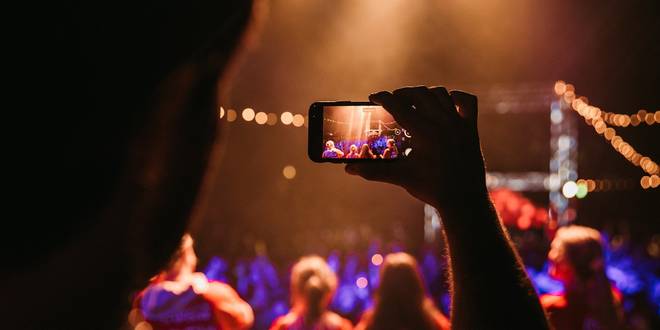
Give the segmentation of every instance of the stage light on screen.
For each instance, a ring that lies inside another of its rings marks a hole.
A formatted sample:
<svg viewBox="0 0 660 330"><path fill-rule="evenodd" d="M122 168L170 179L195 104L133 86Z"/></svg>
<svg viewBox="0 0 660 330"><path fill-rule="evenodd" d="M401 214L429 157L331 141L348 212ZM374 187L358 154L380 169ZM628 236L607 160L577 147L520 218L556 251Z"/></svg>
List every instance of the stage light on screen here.
<svg viewBox="0 0 660 330"><path fill-rule="evenodd" d="M356 281L356 286L361 289L362 289L366 288L368 284L368 280L364 277L358 277Z"/></svg>
<svg viewBox="0 0 660 330"><path fill-rule="evenodd" d="M293 117L292 113L288 112L285 112L281 114L280 118L283 124L288 125L292 123L293 121Z"/></svg>
<svg viewBox="0 0 660 330"><path fill-rule="evenodd" d="M229 109L226 114L227 116L227 120L228 122L232 122L236 120L237 116L237 112L235 110L231 109Z"/></svg>
<svg viewBox="0 0 660 330"><path fill-rule="evenodd" d="M299 114L295 114L297 115L293 116L292 122L295 127L300 127L304 124L305 120L305 118L301 115Z"/></svg>
<svg viewBox="0 0 660 330"><path fill-rule="evenodd" d="M382 264L383 260L383 256L380 254L374 254L371 258L371 263L376 266L378 266Z"/></svg>
<svg viewBox="0 0 660 330"><path fill-rule="evenodd" d="M247 108L242 111L242 118L246 121L252 121L255 117L255 111L251 108Z"/></svg>
<svg viewBox="0 0 660 330"><path fill-rule="evenodd" d="M567 198L572 198L576 195L578 188L577 184L573 181L568 181L563 185L562 190L563 195Z"/></svg>
<svg viewBox="0 0 660 330"><path fill-rule="evenodd" d="M277 122L278 119L276 114L274 113L268 113L267 117L267 121L266 124L270 126L273 126L278 123Z"/></svg>
<svg viewBox="0 0 660 330"><path fill-rule="evenodd" d="M296 169L295 167L291 165L288 165L284 167L282 172L284 177L287 179L291 180L291 179L295 178L296 174Z"/></svg>
<svg viewBox="0 0 660 330"><path fill-rule="evenodd" d="M268 119L268 115L266 113L262 112L258 112L255 116L255 122L260 125L262 125L266 123Z"/></svg>

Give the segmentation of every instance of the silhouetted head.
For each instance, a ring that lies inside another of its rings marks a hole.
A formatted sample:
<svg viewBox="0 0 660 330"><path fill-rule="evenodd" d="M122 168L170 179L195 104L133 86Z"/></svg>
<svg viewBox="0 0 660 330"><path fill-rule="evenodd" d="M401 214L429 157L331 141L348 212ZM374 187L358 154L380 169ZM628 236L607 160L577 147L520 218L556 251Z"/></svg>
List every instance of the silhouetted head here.
<svg viewBox="0 0 660 330"><path fill-rule="evenodd" d="M376 292L373 313L369 320L368 329L436 329L432 314L436 311L431 302L426 296L426 290L416 260L411 255L404 253L394 253L386 256L380 271L379 287Z"/></svg>
<svg viewBox="0 0 660 330"><path fill-rule="evenodd" d="M421 304L425 296L425 290L421 275L418 269L418 265L415 259L411 255L404 253L395 253L387 255L381 267L380 276L380 283L377 292L377 299L379 303L391 303L395 302L408 303L414 305Z"/></svg>
<svg viewBox="0 0 660 330"><path fill-rule="evenodd" d="M72 316L102 321L110 327L120 304L127 302L128 290L144 283L167 264L189 222L199 215L201 193L216 161L219 131L218 98L226 93L237 51L249 41L245 32L253 15L253 0L203 1L182 1L124 2L67 1L31 7L20 20L28 23L16 29L11 42L4 45L13 50L13 70L5 75L12 82L7 103L24 105L15 124L23 129L18 150L14 155L16 185L8 188L19 200L13 204L22 218L10 232L18 239L9 260L11 267L8 277L30 281L29 285L14 285L3 292L13 304L27 306L25 318L35 322L58 319L66 322ZM36 280L56 273L71 278L75 275L76 288L66 287L67 278L46 288L38 286ZM54 299L79 302L65 313L47 302ZM38 300L20 302L38 294L29 292L33 287L43 299L43 309ZM111 277L100 287L98 276ZM41 310L36 318L31 310Z"/></svg>
<svg viewBox="0 0 660 330"><path fill-rule="evenodd" d="M326 309L337 287L337 278L324 259L318 256L307 256L302 258L293 266L291 276L291 295L294 308L305 315L305 319L312 322L318 319Z"/></svg>

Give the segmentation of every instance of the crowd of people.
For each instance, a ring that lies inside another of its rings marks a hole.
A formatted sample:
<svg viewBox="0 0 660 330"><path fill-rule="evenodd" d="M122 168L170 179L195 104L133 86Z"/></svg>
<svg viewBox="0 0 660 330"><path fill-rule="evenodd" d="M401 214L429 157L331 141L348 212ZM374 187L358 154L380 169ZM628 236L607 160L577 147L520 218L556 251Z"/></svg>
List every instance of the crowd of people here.
<svg viewBox="0 0 660 330"><path fill-rule="evenodd" d="M288 271L289 290L283 290L287 281L279 276L275 266L264 256L231 270L224 261L213 259L203 273L195 273L196 258L189 235L185 235L180 249L166 270L152 279L152 283L138 294L135 300L133 326L142 321L148 322L155 329L182 328L186 326L206 324L224 329L314 329L450 329L450 312L448 287L440 290L430 287L439 282L446 282L447 262L430 248L420 256L422 264L418 264L413 256L404 252L391 252L384 255L371 250L366 272L361 270L355 254L342 261L338 254L333 253L324 258L315 255L302 257ZM601 234L593 229L581 226L567 226L557 230L548 253L546 271L540 273L528 267L528 271L551 323L556 329L642 329L652 327L655 321L636 319L629 303L624 316L624 294L617 286L618 281L607 277L607 247ZM234 277L238 293L227 285ZM225 294L210 294L214 290Z"/></svg>
<svg viewBox="0 0 660 330"><path fill-rule="evenodd" d="M399 156L399 152L396 143L394 139L389 138L385 141L386 145L381 154L374 154L369 144L365 143L362 144L358 152L358 146L355 144L350 144L346 152L336 147L333 140L327 140L325 144L325 149L322 154L322 158L332 158L336 159L340 158L351 159L394 159Z"/></svg>
<svg viewBox="0 0 660 330"><path fill-rule="evenodd" d="M266 2L265 1L137 2L131 4L86 2L46 3L15 12L28 23L19 27L7 45L10 51L8 104L28 104L14 126L25 128L11 162L8 213L19 217L9 222L6 268L0 280L2 326L9 329L116 329L126 317L128 294L160 272L133 302L131 317L138 329L161 328L172 329L249 328L254 321L255 304L247 303L234 289L198 273L190 239L181 237L203 212L222 151L218 108L227 95L245 49L253 45ZM456 329L549 329L550 323L520 259L488 195L477 124L478 104L476 95L440 87L416 86L372 93L368 100L385 108L415 139L415 157L406 162L360 162L347 165L346 172L368 180L398 185L419 200L436 208L441 215L448 259L451 311L448 322L427 298L413 260L404 255L385 256L374 301L356 327L370 329L386 327L442 328L449 323ZM568 228L551 257L558 276L570 290L560 299L548 298L550 322L577 328L617 329L620 323L616 290L612 293L602 277L602 260L591 233L574 240ZM316 328L319 323L350 329L348 321L326 310L333 291L333 277L320 259L302 259L292 279L293 308L275 326L294 329ZM379 156L396 157L399 152L391 148Z"/></svg>

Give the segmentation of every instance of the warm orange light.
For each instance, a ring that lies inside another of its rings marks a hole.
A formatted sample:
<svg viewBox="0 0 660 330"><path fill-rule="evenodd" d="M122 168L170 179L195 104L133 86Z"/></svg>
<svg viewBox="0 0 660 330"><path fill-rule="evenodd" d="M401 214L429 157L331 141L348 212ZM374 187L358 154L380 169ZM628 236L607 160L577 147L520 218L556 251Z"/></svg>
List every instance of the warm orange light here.
<svg viewBox="0 0 660 330"><path fill-rule="evenodd" d="M653 188L657 188L659 185L660 187L660 176L656 175L652 175L650 178L650 186Z"/></svg>
<svg viewBox="0 0 660 330"><path fill-rule="evenodd" d="M219 116L219 118L223 119L222 118L224 117L225 113L225 111L223 107L220 107Z"/></svg>
<svg viewBox="0 0 660 330"><path fill-rule="evenodd" d="M640 117L636 114L635 114L630 117L631 119L631 125L634 127L638 126L641 122Z"/></svg>
<svg viewBox="0 0 660 330"><path fill-rule="evenodd" d="M289 112L285 112L281 114L280 119L281 120L283 124L288 125L292 123L293 121L293 114Z"/></svg>
<svg viewBox="0 0 660 330"><path fill-rule="evenodd" d="M235 110L231 109L229 109L226 114L228 123L229 122L232 122L236 120L237 118L237 112Z"/></svg>
<svg viewBox="0 0 660 330"><path fill-rule="evenodd" d="M647 176L643 176L640 181L640 184L643 189L648 189L650 186L650 178Z"/></svg>
<svg viewBox="0 0 660 330"><path fill-rule="evenodd" d="M654 114L652 113L647 113L645 116L645 121L647 124L648 125L653 125L655 122Z"/></svg>
<svg viewBox="0 0 660 330"><path fill-rule="evenodd" d="M305 121L305 117L299 114L295 114L297 115L293 116L292 122L295 127L299 127L303 125Z"/></svg>
<svg viewBox="0 0 660 330"><path fill-rule="evenodd" d="M554 88L555 93L560 96L564 94L566 91L566 84L565 82L560 80L555 83Z"/></svg>
<svg viewBox="0 0 660 330"><path fill-rule="evenodd" d="M278 119L276 114L274 113L268 113L267 125L272 126L276 124Z"/></svg>
<svg viewBox="0 0 660 330"><path fill-rule="evenodd" d="M374 254L371 259L371 263L376 266L378 266L382 264L383 260L383 256L380 254Z"/></svg>
<svg viewBox="0 0 660 330"><path fill-rule="evenodd" d="M295 167L291 165L288 165L284 167L282 173L285 178L290 180L296 177L296 169Z"/></svg>
<svg viewBox="0 0 660 330"><path fill-rule="evenodd" d="M251 108L247 108L242 111L242 118L246 121L251 121L254 119L255 115L255 111Z"/></svg>
<svg viewBox="0 0 660 330"><path fill-rule="evenodd" d="M268 119L268 115L264 112L258 112L255 116L255 121L257 124L262 125L266 123Z"/></svg>
<svg viewBox="0 0 660 330"><path fill-rule="evenodd" d="M587 179L587 186L588 192L591 192L595 190L596 186L596 184L594 180L589 179L588 181Z"/></svg>

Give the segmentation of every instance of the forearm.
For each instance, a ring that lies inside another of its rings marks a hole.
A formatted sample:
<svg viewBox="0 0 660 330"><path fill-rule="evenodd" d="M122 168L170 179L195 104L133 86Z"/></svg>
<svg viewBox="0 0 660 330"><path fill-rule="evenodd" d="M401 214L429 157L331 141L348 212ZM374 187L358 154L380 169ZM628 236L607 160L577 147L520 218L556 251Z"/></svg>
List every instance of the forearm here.
<svg viewBox="0 0 660 330"><path fill-rule="evenodd" d="M493 328L524 329L543 329L548 328L546 319L535 292L526 274L522 263L512 246L505 229L501 223L485 189L481 192L466 193L460 198L454 198L452 203L439 208L443 221L443 228L448 248L450 261L452 293L452 324L455 329L484 329Z"/></svg>

